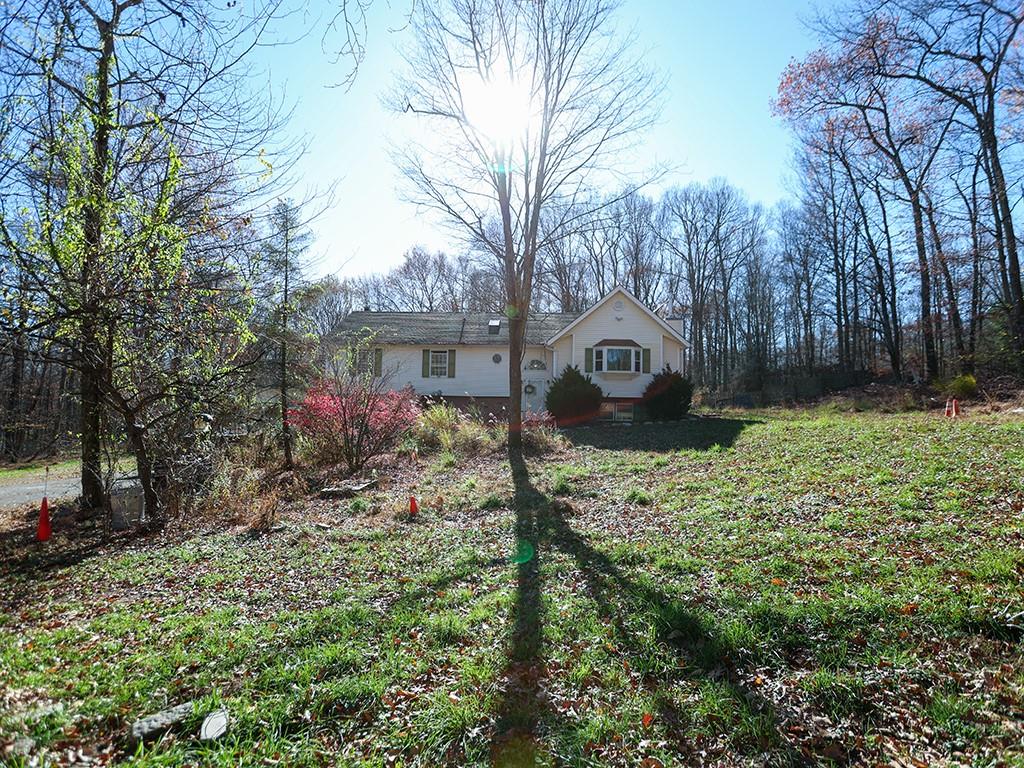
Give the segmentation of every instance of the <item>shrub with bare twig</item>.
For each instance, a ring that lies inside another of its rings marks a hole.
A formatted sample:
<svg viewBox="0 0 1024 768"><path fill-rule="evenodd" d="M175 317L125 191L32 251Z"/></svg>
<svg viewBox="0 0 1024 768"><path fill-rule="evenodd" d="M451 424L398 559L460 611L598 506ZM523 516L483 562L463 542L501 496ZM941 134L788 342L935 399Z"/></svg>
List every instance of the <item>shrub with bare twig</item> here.
<svg viewBox="0 0 1024 768"><path fill-rule="evenodd" d="M388 376L362 363L367 359L362 345L353 345L342 353L325 376L309 390L301 403L289 412L289 422L298 430L312 463L323 465L342 465L350 475L364 468L369 461L395 448L402 437L412 428L420 411L416 395L410 386L396 391L389 388Z"/></svg>

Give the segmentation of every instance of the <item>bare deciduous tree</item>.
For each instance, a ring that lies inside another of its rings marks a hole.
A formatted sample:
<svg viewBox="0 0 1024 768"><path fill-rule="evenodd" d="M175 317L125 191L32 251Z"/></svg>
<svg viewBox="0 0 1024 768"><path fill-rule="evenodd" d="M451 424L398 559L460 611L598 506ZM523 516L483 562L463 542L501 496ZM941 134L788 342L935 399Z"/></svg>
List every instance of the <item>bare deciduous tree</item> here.
<svg viewBox="0 0 1024 768"><path fill-rule="evenodd" d="M881 78L926 89L937 99L946 115L962 112L973 130L990 193L997 245L1000 249L1000 267L1004 274L1005 297L1018 372L1024 374L1024 287L1014 217L1014 180L1007 177L1005 147L1013 141L1008 131L1021 90L1012 77L1021 64L1018 35L1024 22L1024 6L1012 0L886 0L859 8L858 20L864 19L868 34L840 25L833 25L833 33L841 40L855 39Z"/></svg>
<svg viewBox="0 0 1024 768"><path fill-rule="evenodd" d="M509 323L510 451L521 447L522 364L526 324L533 296L535 264L547 240L559 238L580 212L578 203L607 158L633 141L653 119L659 83L632 51L632 41L614 24L615 0L541 0L527 3L510 0L424 0L415 11L413 23L417 44L407 57L408 71L397 87L393 106L422 118L431 133L431 141L400 151L400 162L416 200L440 212L474 246L491 255L501 267ZM565 214L541 227L544 214L558 205Z"/></svg>

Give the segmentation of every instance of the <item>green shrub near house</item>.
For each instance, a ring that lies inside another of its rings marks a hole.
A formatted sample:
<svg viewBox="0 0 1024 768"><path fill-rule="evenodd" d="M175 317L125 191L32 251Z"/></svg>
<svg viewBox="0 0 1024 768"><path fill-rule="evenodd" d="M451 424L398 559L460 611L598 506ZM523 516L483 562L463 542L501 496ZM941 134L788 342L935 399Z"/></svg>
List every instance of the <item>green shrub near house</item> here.
<svg viewBox="0 0 1024 768"><path fill-rule="evenodd" d="M585 376L577 366L567 366L560 375L554 379L548 389L545 404L547 410L560 426L577 424L592 420L597 417L603 397L602 389L593 382L590 376Z"/></svg>
<svg viewBox="0 0 1024 768"><path fill-rule="evenodd" d="M643 397L644 409L648 418L655 421L679 420L687 414L690 408L694 389L692 382L677 371L672 370L666 366L663 370L656 374L646 388Z"/></svg>
<svg viewBox="0 0 1024 768"><path fill-rule="evenodd" d="M978 391L978 387L976 379L972 374L962 374L950 380L946 387L947 395L960 399L969 399L975 397Z"/></svg>

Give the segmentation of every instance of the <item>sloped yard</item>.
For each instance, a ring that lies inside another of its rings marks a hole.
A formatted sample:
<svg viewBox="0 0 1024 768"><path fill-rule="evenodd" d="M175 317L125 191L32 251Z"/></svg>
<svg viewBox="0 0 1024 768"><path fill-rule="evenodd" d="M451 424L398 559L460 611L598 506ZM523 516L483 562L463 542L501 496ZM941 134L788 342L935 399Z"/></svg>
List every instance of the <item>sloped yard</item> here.
<svg viewBox="0 0 1024 768"><path fill-rule="evenodd" d="M138 765L594 765L765 764L1024 765L1024 664L1020 649L1024 613L1024 422L994 415L953 423L931 415L842 415L808 412L726 416L668 425L574 430L563 447L516 467L515 482L501 454L428 456L396 464L381 487L357 501L295 500L278 529L264 535L217 529L154 539L106 540L98 533L71 541L61 527L48 550L29 545L31 514L10 517L3 525L0 637L0 749L13 764L44 756L57 763L138 759ZM184 701L195 701L193 716L163 739L134 748L128 738L133 720ZM193 738L204 715L222 706L231 713L228 733L212 743ZM415 522L396 515L412 490L423 502Z"/></svg>

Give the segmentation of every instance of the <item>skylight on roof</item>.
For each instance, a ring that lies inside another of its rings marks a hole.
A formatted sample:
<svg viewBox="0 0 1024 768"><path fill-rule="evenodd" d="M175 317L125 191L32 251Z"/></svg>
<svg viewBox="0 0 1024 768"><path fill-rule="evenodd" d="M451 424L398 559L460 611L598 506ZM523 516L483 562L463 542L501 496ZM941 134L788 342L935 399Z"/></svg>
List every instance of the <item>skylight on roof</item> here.
<svg viewBox="0 0 1024 768"><path fill-rule="evenodd" d="M488 324L488 331L490 335L497 335L500 330L500 319L491 319Z"/></svg>

